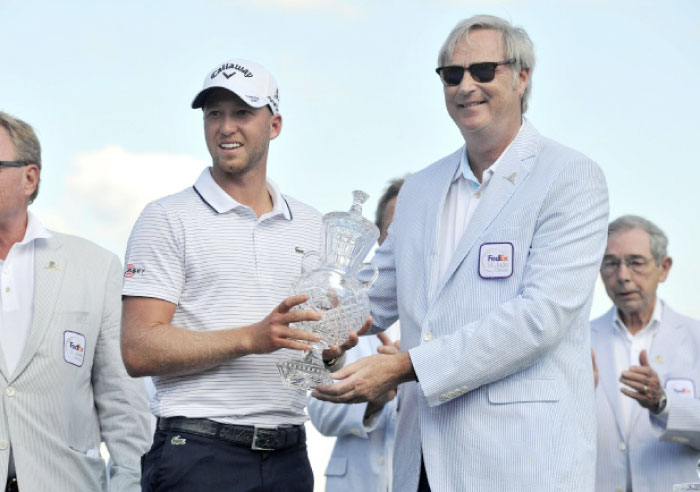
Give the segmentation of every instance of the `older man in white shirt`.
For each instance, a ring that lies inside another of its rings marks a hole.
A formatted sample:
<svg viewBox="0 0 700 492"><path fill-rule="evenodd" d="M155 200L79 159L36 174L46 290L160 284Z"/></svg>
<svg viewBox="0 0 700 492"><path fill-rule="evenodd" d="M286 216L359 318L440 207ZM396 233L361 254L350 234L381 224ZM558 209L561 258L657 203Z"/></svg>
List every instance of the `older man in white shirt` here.
<svg viewBox="0 0 700 492"><path fill-rule="evenodd" d="M40 144L32 128L24 122L0 111L0 301L0 390L4 396L0 403L0 483L5 483L5 490L72 492L106 490L108 478L99 450L101 442L105 442L112 458L109 474L109 490L136 491L140 489L140 457L149 444L146 403L142 383L129 378L121 361L119 347L121 266L116 256L84 239L49 231L27 209L38 194L41 160Z"/></svg>
<svg viewBox="0 0 700 492"><path fill-rule="evenodd" d="M675 312L656 295L658 284L666 281L673 261L667 254L667 239L663 231L646 219L635 216L622 216L610 224L607 248L601 267L601 278L614 305L608 313L592 322L591 327L594 360L600 368L596 372L596 409L598 424L598 452L596 482L596 491L636 492L670 490L674 483L697 481L695 472L700 456L700 403L697 393L700 382L700 323Z"/></svg>

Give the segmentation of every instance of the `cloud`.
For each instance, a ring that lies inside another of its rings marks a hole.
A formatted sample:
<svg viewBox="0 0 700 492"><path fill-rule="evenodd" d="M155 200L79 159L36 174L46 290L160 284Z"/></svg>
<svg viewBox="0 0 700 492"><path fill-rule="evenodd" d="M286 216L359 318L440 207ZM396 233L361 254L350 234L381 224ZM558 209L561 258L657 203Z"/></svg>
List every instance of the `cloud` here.
<svg viewBox="0 0 700 492"><path fill-rule="evenodd" d="M80 218L69 231L89 238L114 250L121 255L133 225L144 206L149 202L169 194L175 193L193 184L201 171L208 164L191 156L157 153L133 153L113 144L92 152L78 154L71 163L67 181L68 198L64 211L59 215Z"/></svg>

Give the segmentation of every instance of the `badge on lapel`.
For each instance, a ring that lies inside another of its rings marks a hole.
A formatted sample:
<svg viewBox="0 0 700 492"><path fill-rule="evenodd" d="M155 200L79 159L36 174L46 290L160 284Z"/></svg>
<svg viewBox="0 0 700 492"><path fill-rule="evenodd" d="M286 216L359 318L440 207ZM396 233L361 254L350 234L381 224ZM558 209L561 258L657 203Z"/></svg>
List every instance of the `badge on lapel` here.
<svg viewBox="0 0 700 492"><path fill-rule="evenodd" d="M665 385L665 390L667 394L686 397L695 398L695 388L693 380L688 378L667 378Z"/></svg>
<svg viewBox="0 0 700 492"><path fill-rule="evenodd" d="M85 348L86 340L85 336L79 333L71 331L64 331L64 360L69 363L78 367L82 367L85 357Z"/></svg>
<svg viewBox="0 0 700 492"><path fill-rule="evenodd" d="M508 242L500 242L498 243L485 243L480 246L479 255L479 275L485 279L496 279L509 278L513 273L513 261L514 247L512 243Z"/></svg>

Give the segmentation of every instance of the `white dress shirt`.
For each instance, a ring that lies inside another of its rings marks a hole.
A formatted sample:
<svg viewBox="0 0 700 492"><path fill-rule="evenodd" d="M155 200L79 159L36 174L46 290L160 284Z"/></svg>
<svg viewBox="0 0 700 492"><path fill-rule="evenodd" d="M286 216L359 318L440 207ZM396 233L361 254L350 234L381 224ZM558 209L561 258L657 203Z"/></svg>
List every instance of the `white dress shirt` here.
<svg viewBox="0 0 700 492"><path fill-rule="evenodd" d="M658 331L662 318L663 306L658 297L652 315L647 325L633 336L629 331L620 317L617 309L614 314L613 322L618 334L613 343L613 349L616 374L620 375L624 371L628 370L632 366L640 366L639 356L642 350L646 350L649 355L654 338ZM622 430L626 436L629 431L630 422L634 412L639 405L637 401L619 391L618 396L622 420ZM667 416L668 412L666 408L656 417L664 420ZM618 380L617 383L618 389L629 388Z"/></svg>
<svg viewBox="0 0 700 492"><path fill-rule="evenodd" d="M34 293L34 240L40 238L48 238L52 236L32 213L28 212L28 220L24 238L19 242L13 244L5 260L0 260L0 343L2 347L6 368L9 374L13 373L26 344L32 320Z"/></svg>
<svg viewBox="0 0 700 492"><path fill-rule="evenodd" d="M661 322L663 306L657 297L655 306L648 324L636 334L632 335L620 317L617 308L614 313L613 322L619 336L614 338L613 346L616 374L620 375L624 371L628 370L632 366L640 366L639 356L642 350L646 350L648 355ZM633 413L640 403L619 391L618 394L622 430L626 437L629 433L630 425ZM630 467L627 467L627 492L632 492L631 486ZM667 408L656 417L665 420L668 414ZM619 390L628 386L620 382L618 377L617 384Z"/></svg>
<svg viewBox="0 0 700 492"><path fill-rule="evenodd" d="M487 189L488 184L496 169L502 160L503 155L510 149L511 142L491 166L483 172L481 183L475 176L468 162L466 147L464 147L460 164L456 171L446 197L442 211L439 232L440 239L438 256L439 266L439 279L443 278L466 229Z"/></svg>

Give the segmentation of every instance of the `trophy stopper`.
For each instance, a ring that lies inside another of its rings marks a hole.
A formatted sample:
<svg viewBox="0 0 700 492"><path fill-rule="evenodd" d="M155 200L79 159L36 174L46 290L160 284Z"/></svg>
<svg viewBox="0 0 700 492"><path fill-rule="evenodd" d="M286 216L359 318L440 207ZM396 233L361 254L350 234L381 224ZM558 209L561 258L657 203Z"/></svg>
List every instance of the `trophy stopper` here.
<svg viewBox="0 0 700 492"><path fill-rule="evenodd" d="M356 213L362 215L362 204L369 198L369 194L361 190L353 190L353 204L350 210L351 213Z"/></svg>

